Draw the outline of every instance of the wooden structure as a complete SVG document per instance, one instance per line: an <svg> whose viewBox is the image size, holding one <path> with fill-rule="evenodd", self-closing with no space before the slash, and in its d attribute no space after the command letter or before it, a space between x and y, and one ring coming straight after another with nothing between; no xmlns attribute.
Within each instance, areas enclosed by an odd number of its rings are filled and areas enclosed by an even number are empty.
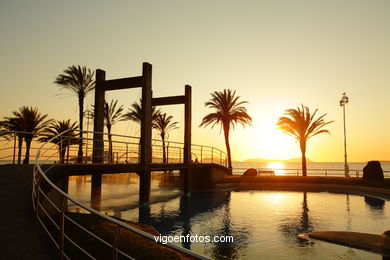
<svg viewBox="0 0 390 260"><path fill-rule="evenodd" d="M104 127L104 114L105 92L115 90L133 88L142 88L142 94L141 109L142 107L140 146L140 156L139 165L141 170L137 172L140 177L140 183L139 200L141 204L149 202L151 178L151 172L150 165L152 161L152 106L157 106L179 104L184 104L185 108L184 147L184 163L187 167L184 170L184 192L189 192L189 187L188 168L191 162L191 86L185 85L185 94L181 96L175 96L152 98L152 65L148 63L143 62L142 76L131 77L118 79L106 80L105 70L96 69L94 125L93 164L103 163L104 147L103 135ZM93 183L97 184L101 183L101 174L93 176Z"/></svg>

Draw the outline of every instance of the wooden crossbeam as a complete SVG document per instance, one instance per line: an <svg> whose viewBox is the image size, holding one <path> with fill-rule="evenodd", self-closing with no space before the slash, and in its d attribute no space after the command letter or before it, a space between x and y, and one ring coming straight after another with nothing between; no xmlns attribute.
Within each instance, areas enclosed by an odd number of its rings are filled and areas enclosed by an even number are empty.
<svg viewBox="0 0 390 260"><path fill-rule="evenodd" d="M153 98L152 101L152 105L155 106L167 105L184 104L185 102L185 96L183 95L181 96L171 96L167 97Z"/></svg>
<svg viewBox="0 0 390 260"><path fill-rule="evenodd" d="M134 77L124 78L118 79L108 80L104 82L104 89L105 91L132 88L142 87L142 76L136 76L138 77Z"/></svg>

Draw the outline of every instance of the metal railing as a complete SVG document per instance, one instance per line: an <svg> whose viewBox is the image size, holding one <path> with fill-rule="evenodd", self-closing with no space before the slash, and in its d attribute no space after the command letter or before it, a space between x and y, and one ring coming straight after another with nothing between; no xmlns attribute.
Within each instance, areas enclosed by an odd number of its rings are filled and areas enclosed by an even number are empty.
<svg viewBox="0 0 390 260"><path fill-rule="evenodd" d="M302 176L302 169L294 168L257 168L258 173L257 176ZM344 177L344 169L309 168L307 170L307 176L343 177ZM350 169L348 174L352 177L363 177L363 169ZM233 168L233 175L242 175L248 168ZM390 177L390 171L383 170L384 177Z"/></svg>
<svg viewBox="0 0 390 260"><path fill-rule="evenodd" d="M10 163L14 164L18 163L19 139L23 141L22 142L20 148L20 157L19 159L22 164L23 159L24 161L26 150L26 141L25 143L26 136L32 137L31 145L30 150L30 158L32 159L34 155L42 143L35 141L38 139L44 137L48 137L48 134L37 133L33 133L21 131L8 131L0 130L0 162L6 163Z"/></svg>
<svg viewBox="0 0 390 260"><path fill-rule="evenodd" d="M44 161L53 160L60 155L53 153L51 146L61 144L52 142L61 135L50 139L39 148L36 152L33 179L33 183L32 200L37 219L60 253L61 259L71 259L71 253L75 251L87 258L91 259L95 259L100 256L93 255L95 253L77 238L82 234L87 234L92 238L94 244L100 244L106 247L112 254L113 259L123 258L128 259L134 259L129 252L124 252L119 246L122 238L123 240L122 231L129 231L139 235L148 240L155 242L154 236L118 220L103 214L98 211L83 204L72 197L60 188L46 174L55 168L57 164L53 164L43 170L42 157ZM88 213L97 216L102 222L111 224L115 230L113 241L108 241L99 236L99 232L91 230L74 220L66 211L69 202L78 206ZM167 247L188 255L197 259L210 259L204 256L178 246L169 243L164 245ZM72 225L78 229L77 235L72 235L68 228Z"/></svg>
<svg viewBox="0 0 390 260"><path fill-rule="evenodd" d="M103 145L103 163L139 163L140 150L140 138L138 137L114 134L104 134ZM41 160L48 164L55 163L59 163L63 164L74 163L78 162L79 136L79 130L73 130L57 136L45 146L45 153L40 155ZM152 139L152 163L184 163L184 143L177 142L166 140L163 145L162 140ZM18 155L18 135L23 134L29 134L31 133L2 131L0 134L0 163L9 163L16 164ZM192 152L192 161L195 163L213 163L227 166L227 156L225 152L213 147L193 144L191 148ZM83 150L82 163L92 163L93 155L93 131L83 131L82 146ZM51 139L47 134L34 134L30 150L31 157L36 153L42 143L41 138ZM24 157L25 149L25 144L22 148L22 157Z"/></svg>

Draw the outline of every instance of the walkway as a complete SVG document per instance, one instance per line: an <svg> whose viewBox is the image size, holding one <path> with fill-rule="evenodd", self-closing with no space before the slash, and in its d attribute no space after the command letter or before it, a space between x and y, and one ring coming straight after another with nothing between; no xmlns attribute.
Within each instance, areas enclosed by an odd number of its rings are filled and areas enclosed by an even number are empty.
<svg viewBox="0 0 390 260"><path fill-rule="evenodd" d="M15 165L0 165L0 235L0 259L38 259L42 260L49 259L57 259L56 255L46 234L44 234L36 220L32 205L32 173L33 165L27 165L19 166Z"/></svg>

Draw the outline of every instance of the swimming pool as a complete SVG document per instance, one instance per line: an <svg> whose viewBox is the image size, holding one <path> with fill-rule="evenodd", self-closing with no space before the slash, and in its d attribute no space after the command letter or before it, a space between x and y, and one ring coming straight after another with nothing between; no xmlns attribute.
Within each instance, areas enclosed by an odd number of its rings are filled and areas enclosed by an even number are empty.
<svg viewBox="0 0 390 260"><path fill-rule="evenodd" d="M367 196L329 193L325 192L234 191L195 192L188 196L183 196L175 190L163 190L154 188L155 199L153 203L140 209L134 205L134 181L127 183L123 180L103 187L102 202L102 212L125 219L151 225L163 235L179 236L188 234L202 236L233 236L234 241L229 243L195 243L185 242L176 244L213 258L222 259L361 259L381 259L381 255L315 240L307 242L296 237L299 233L331 230L336 231L350 231L381 234L384 230L390 229L390 209L388 201L381 199ZM72 193L70 184L70 194L77 198L77 194ZM165 194L167 199L162 199L161 194ZM156 192L161 195L156 196Z"/></svg>

